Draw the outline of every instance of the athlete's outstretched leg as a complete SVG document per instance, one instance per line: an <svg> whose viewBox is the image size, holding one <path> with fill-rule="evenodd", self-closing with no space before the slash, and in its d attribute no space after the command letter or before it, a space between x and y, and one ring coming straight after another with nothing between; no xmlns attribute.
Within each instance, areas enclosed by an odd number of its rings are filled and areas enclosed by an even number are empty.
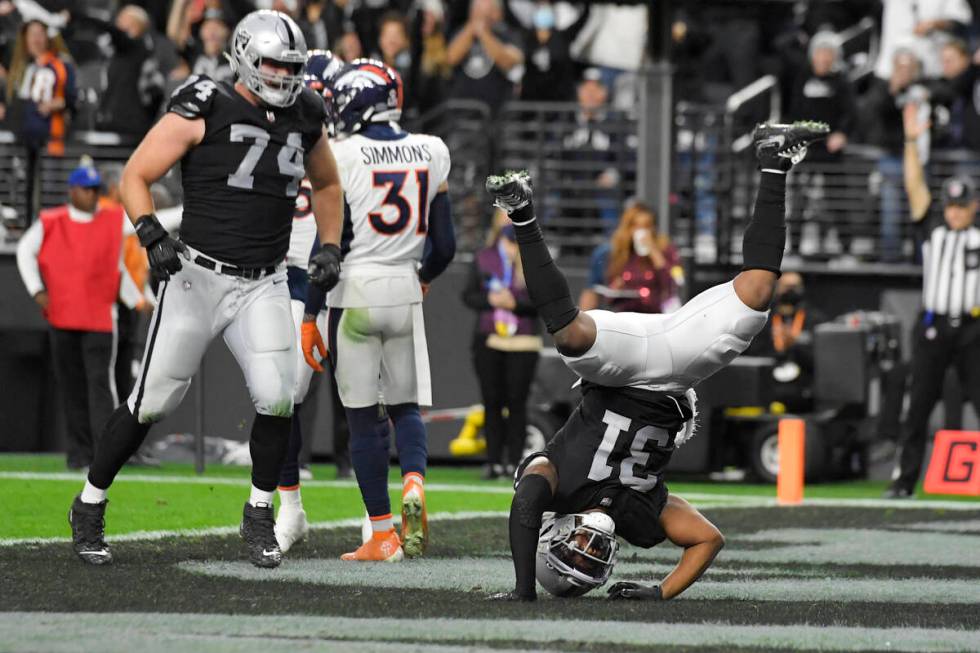
<svg viewBox="0 0 980 653"><path fill-rule="evenodd" d="M548 332L553 335L558 351L567 356L580 356L591 348L596 336L595 322L575 306L566 280L552 258L534 215L533 196L529 175L525 172L510 172L500 176L492 176L487 179L486 188L494 200L495 205L507 212L514 225L523 265L527 287L532 301L545 323Z"/></svg>
<svg viewBox="0 0 980 653"><path fill-rule="evenodd" d="M825 137L829 129L824 123L798 122L786 125L772 124L759 125L753 135L754 143L761 173L760 185L752 217L743 237L743 270L734 280L735 293L749 307L758 311L766 310L771 302L776 280L779 276L786 238L785 212L787 172L805 157L808 145Z"/></svg>

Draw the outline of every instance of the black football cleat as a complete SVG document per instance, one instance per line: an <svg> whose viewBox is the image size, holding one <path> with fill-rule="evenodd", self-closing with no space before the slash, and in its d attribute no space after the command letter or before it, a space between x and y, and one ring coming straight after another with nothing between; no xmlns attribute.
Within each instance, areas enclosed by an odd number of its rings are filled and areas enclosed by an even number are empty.
<svg viewBox="0 0 980 653"><path fill-rule="evenodd" d="M93 565L104 565L112 562L112 554L104 539L104 530L105 524L104 517L107 501L96 504L83 503L79 494L74 500L68 514L68 520L72 530L73 550L83 562Z"/></svg>
<svg viewBox="0 0 980 653"><path fill-rule="evenodd" d="M810 121L799 121L789 124L767 123L758 124L753 133L753 140L760 169L786 173L795 165L804 159L809 145L826 137L830 131L829 127L826 123Z"/></svg>
<svg viewBox="0 0 980 653"><path fill-rule="evenodd" d="M883 498L890 499L915 499L915 494L914 489L895 483L888 487L883 494Z"/></svg>
<svg viewBox="0 0 980 653"><path fill-rule="evenodd" d="M248 546L250 560L254 566L265 568L274 568L280 565L282 557L282 553L276 538L274 529L275 525L273 509L271 505L267 506L263 505L254 506L246 502L240 527L240 535Z"/></svg>
<svg viewBox="0 0 980 653"><path fill-rule="evenodd" d="M493 199L494 206L502 209L510 215L515 211L525 207L530 203L533 193L530 176L527 171L508 171L503 174L489 176L486 181L486 189Z"/></svg>

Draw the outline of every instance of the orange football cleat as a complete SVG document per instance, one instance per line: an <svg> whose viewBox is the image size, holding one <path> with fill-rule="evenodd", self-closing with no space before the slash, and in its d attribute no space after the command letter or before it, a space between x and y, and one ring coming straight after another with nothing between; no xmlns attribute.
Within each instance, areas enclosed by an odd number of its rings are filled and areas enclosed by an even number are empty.
<svg viewBox="0 0 980 653"><path fill-rule="evenodd" d="M423 555L428 544L428 530L424 488L421 478L415 474L411 474L406 477L406 481L403 489L402 506L401 538L405 555L409 557L417 557Z"/></svg>
<svg viewBox="0 0 980 653"><path fill-rule="evenodd" d="M393 528L387 532L375 533L369 541L361 545L356 551L343 554L340 559L347 561L372 561L395 562L400 561L405 557L398 535Z"/></svg>

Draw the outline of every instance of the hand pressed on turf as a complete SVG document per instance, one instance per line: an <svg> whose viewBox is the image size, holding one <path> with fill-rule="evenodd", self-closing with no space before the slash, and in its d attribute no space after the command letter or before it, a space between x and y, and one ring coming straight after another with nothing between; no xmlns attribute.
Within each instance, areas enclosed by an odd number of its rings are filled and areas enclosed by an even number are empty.
<svg viewBox="0 0 980 653"><path fill-rule="evenodd" d="M608 588L607 593L610 599L617 600L623 599L632 600L648 600L659 601L663 600L661 589L659 585L644 585L639 583L627 581L622 581L614 584Z"/></svg>
<svg viewBox="0 0 980 653"><path fill-rule="evenodd" d="M493 601L510 602L532 602L537 600L537 596L534 594L527 596L521 595L514 591L502 592L492 594L487 597L487 600Z"/></svg>

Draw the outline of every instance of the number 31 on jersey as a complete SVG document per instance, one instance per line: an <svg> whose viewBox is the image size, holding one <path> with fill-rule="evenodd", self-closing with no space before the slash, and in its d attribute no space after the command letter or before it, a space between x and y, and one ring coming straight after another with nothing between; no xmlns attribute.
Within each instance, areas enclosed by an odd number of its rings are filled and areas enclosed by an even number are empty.
<svg viewBox="0 0 980 653"><path fill-rule="evenodd" d="M372 177L373 188L386 188L387 192L381 204L382 211L368 213L368 219L373 229L378 233L385 236L393 236L401 233L413 223L413 217L417 215L416 234L423 235L427 233L427 220L429 181L429 173L427 169L416 169L412 171L403 170L397 171L374 171ZM415 194L405 187L410 178L417 188ZM385 207L394 207L395 211L385 210Z"/></svg>

